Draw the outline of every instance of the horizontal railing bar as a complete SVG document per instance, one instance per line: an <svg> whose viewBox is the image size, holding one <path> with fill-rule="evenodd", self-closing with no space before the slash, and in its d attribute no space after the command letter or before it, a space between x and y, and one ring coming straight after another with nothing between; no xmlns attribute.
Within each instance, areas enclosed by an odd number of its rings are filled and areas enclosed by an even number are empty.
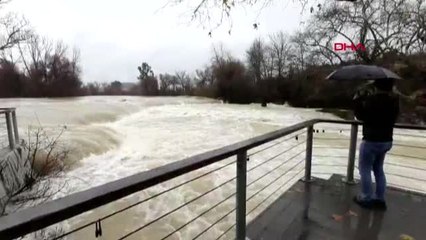
<svg viewBox="0 0 426 240"><path fill-rule="evenodd" d="M163 218L181 209L189 204L198 200L210 193L233 181L236 180L236 177L234 177L224 182L219 185L200 195L181 205L166 213L162 215L142 226L119 238L119 240L121 240L125 239L130 236L145 228Z"/></svg>
<svg viewBox="0 0 426 240"><path fill-rule="evenodd" d="M98 186L81 192L75 193L59 199L20 211L0 218L0 238L5 239L15 238L41 229L106 204L155 185L209 165L235 155L239 152L247 150L290 134L317 123L355 124L359 125L363 123L356 121L313 119L304 122L234 144L198 155L144 172L140 173ZM426 126L405 125L397 124L395 128L409 129L414 130L426 130Z"/></svg>
<svg viewBox="0 0 426 240"><path fill-rule="evenodd" d="M413 177L398 174L390 173L386 172L385 174L390 176L394 176L408 179L418 181L426 182L426 179L424 179ZM333 174L336 172L312 172L312 174ZM406 187L401 185L397 185L397 186L404 187L410 189L411 188L409 187ZM335 166L338 167L346 167L344 166ZM394 185L396 184L392 184L390 185ZM412 188L411 189L415 189L414 190L416 189Z"/></svg>
<svg viewBox="0 0 426 240"><path fill-rule="evenodd" d="M324 126L318 126L318 128L316 129L325 130L326 134L327 132L328 131L349 131L352 129L350 128L339 128ZM321 124L320 122L319 124Z"/></svg>
<svg viewBox="0 0 426 240"><path fill-rule="evenodd" d="M255 169L269 162L286 153L303 144L307 142L305 141L302 142L297 144L273 156L267 160L264 161L254 166L247 171L248 172L250 172Z"/></svg>
<svg viewBox="0 0 426 240"><path fill-rule="evenodd" d="M393 156L399 157L408 158L416 160L419 160L426 161L426 157L419 157L407 155L402 154L388 153L388 155Z"/></svg>
<svg viewBox="0 0 426 240"><path fill-rule="evenodd" d="M302 169L297 173L293 176L293 177L289 179L279 186L276 190L271 192L266 198L259 203L247 213L247 217L250 214L262 204L274 194L283 187L289 182L292 180L301 173L302 173L304 169Z"/></svg>
<svg viewBox="0 0 426 240"><path fill-rule="evenodd" d="M235 180L235 176L234 178L230 179L227 181L210 190L185 203L169 212L164 214L157 218L151 221L143 226L138 228L131 232L120 238L118 239L120 240L124 239L143 229L148 226L169 215L177 211L187 205L195 201L216 190L230 182L234 180ZM258 181L269 173L277 169L278 167L275 168L269 171L259 178L250 183L247 187L251 186L253 184ZM283 166L286 163L303 153L304 152L301 152L289 159L280 164L279 167ZM255 169L253 168L248 171ZM294 167L289 170L289 171L294 168ZM295 165L301 164L299 163Z"/></svg>
<svg viewBox="0 0 426 240"><path fill-rule="evenodd" d="M358 121L350 120L338 120L320 119L315 119L317 120L316 123L326 123L345 124L351 124L362 125L362 122ZM426 126L421 125L403 124L396 124L395 123L394 128L406 129L413 130L426 130Z"/></svg>
<svg viewBox="0 0 426 240"><path fill-rule="evenodd" d="M426 190L419 189L406 186L402 185L400 185L393 183L388 183L388 187L392 189L395 189L399 191L407 192L413 194L417 194L415 195L421 194L421 196L425 196L423 195L426 191ZM327 175L331 175L336 173L334 172L312 172L312 174ZM386 174L388 174L387 172Z"/></svg>
<svg viewBox="0 0 426 240"><path fill-rule="evenodd" d="M310 120L304 122L234 144L162 166L145 172L140 173L80 192L69 195L63 198L59 199L14 213L0 218L0 239L12 239L30 233L75 216L87 211L114 201L157 184L174 178L209 165L235 155L240 151L247 150L292 133L314 124L318 120Z"/></svg>
<svg viewBox="0 0 426 240"><path fill-rule="evenodd" d="M218 206L230 199L236 195L236 192L233 193L217 203L208 209L204 211L196 217L192 219L188 222L181 226L177 229L161 239L162 240L166 239L174 234L187 226L205 214L209 212Z"/></svg>
<svg viewBox="0 0 426 240"><path fill-rule="evenodd" d="M220 239L224 236L235 227L236 224L232 224L229 228L225 230L222 234L218 236L215 240L219 240Z"/></svg>
<svg viewBox="0 0 426 240"><path fill-rule="evenodd" d="M385 165L389 165L394 166L405 168L416 170L418 170L425 171L426 173L426 168L415 167L407 165L394 163L386 161L385 164Z"/></svg>
<svg viewBox="0 0 426 240"><path fill-rule="evenodd" d="M0 113L4 113L16 111L16 108L0 108Z"/></svg>
<svg viewBox="0 0 426 240"><path fill-rule="evenodd" d="M160 192L150 197L137 202L119 210L105 216L99 219L86 224L64 234L54 238L51 240L55 240L60 239L71 234L81 230L96 223L96 222L105 220L106 219L111 217L136 206L146 202L152 199L162 195L173 190L183 186L189 183L209 175L214 172L218 171L229 166L233 164L237 161L233 161L231 162L226 164L220 167L207 172L199 176L193 178L170 188L166 190Z"/></svg>
<svg viewBox="0 0 426 240"><path fill-rule="evenodd" d="M291 168L286 171L281 175L275 178L270 182L257 191L248 198L247 201L249 201L262 191L264 190L272 184L274 183L286 174L301 164L304 160L301 160L296 164L291 167ZM293 159L299 155L301 154L297 154L291 159Z"/></svg>
<svg viewBox="0 0 426 240"><path fill-rule="evenodd" d="M342 141L340 140L348 141L351 139L347 138L340 138L324 137L315 137L314 135L314 139L317 140L337 140Z"/></svg>
<svg viewBox="0 0 426 240"><path fill-rule="evenodd" d="M302 173L304 169L302 168L301 170L294 175L293 176L293 177L289 179L282 184L274 191L273 191L264 199L248 212L246 216L250 215L255 210L265 202L279 190L292 180L301 173Z"/></svg>
<svg viewBox="0 0 426 240"><path fill-rule="evenodd" d="M412 180L426 182L426 179L423 179L415 177L403 175L399 174L386 172L385 174L387 175L399 177Z"/></svg>
<svg viewBox="0 0 426 240"><path fill-rule="evenodd" d="M257 205L245 215L247 216L253 212L256 209L260 206L268 199L275 194L275 193L289 182L292 180L301 173L305 169L302 169L291 178L278 187L277 189L270 194ZM236 224L233 224L226 230L217 238L215 239L220 239L220 238L228 233L235 225Z"/></svg>
<svg viewBox="0 0 426 240"><path fill-rule="evenodd" d="M387 187L391 189L393 189L404 192L424 197L424 195L426 192L426 190L410 187L405 186L397 184L391 183L389 183Z"/></svg>
<svg viewBox="0 0 426 240"><path fill-rule="evenodd" d="M395 135L398 136L413 137L415 137L424 138L425 136L414 134L399 133L394 133L394 137Z"/></svg>
<svg viewBox="0 0 426 240"><path fill-rule="evenodd" d="M414 148L425 149L426 147L426 146L412 145L396 143L395 140L392 145L393 146L401 147ZM315 145L312 147L317 148L325 148L342 149L346 149L349 147L343 146L338 146L320 145ZM335 139L329 138L331 139L325 138L316 138L314 139L332 140L346 140L348 139L338 138L340 139ZM358 140L362 140L362 138L358 138ZM426 139L426 136L425 137Z"/></svg>
<svg viewBox="0 0 426 240"><path fill-rule="evenodd" d="M264 174L264 175L253 181L249 184L246 186L248 187L252 185L264 177L269 173L270 173L280 167L287 163L295 157L299 155L304 152L300 152L300 153L289 159L283 162L273 169ZM219 202L219 205L230 198L231 197L235 195L237 193L235 193L222 200L224 201ZM260 166L260 164L248 170L247 172L250 172ZM272 158L273 159L283 154L281 153ZM184 204L185 205L189 204L192 200ZM203 196L209 193L210 192L207 192L202 195ZM201 216L200 214L199 216L194 219L192 220L194 220ZM162 218L162 217L155 220L156 221L157 221ZM212 208L207 211L207 212L211 210L212 210ZM142 228L138 230L138 231L142 230ZM231 179L232 180L236 179L235 178ZM205 211L202 215L206 213ZM292 149L291 147L290 151ZM168 237L167 235L166 239ZM221 187L220 185L219 187ZM214 190L216 190L215 188Z"/></svg>
<svg viewBox="0 0 426 240"><path fill-rule="evenodd" d="M315 146L314 144L313 148L321 148L336 149L348 149L348 146L344 147L346 146L335 146L319 145Z"/></svg>
<svg viewBox="0 0 426 240"><path fill-rule="evenodd" d="M235 196L236 192L233 193L211 207L203 212L199 215L183 225L171 233L166 236L162 238L162 240L167 238L169 237L178 231L182 229L197 219L205 214L218 206L228 200L232 197ZM255 180L251 182L247 185L247 189L249 187L261 179L269 173L270 173L275 170L287 163L294 158L302 153L304 152L302 152L300 153L289 159L288 159L271 170L270 170L265 174ZM249 172L254 169L253 168L248 171Z"/></svg>
<svg viewBox="0 0 426 240"><path fill-rule="evenodd" d="M323 175L328 174L326 175L331 174L335 174L335 172L322 172L314 171L316 172L312 172L312 174L318 174ZM337 166L341 168L344 166Z"/></svg>
<svg viewBox="0 0 426 240"><path fill-rule="evenodd" d="M338 167L345 167L348 165L340 164L314 164L311 166L319 166L319 167L323 166Z"/></svg>
<svg viewBox="0 0 426 240"><path fill-rule="evenodd" d="M270 194L261 202L249 212L245 215L247 216L260 206L268 199L273 195L280 189L297 176L305 169L302 169L292 177L279 186L277 189ZM234 223L218 237L215 239L219 239L221 238L228 233L231 229L235 227L235 223ZM293 167L290 169L292 170L296 167L300 165L303 161L301 161ZM282 177L290 171L291 170L287 171L278 178L278 179ZM248 201L254 196L258 193L254 193L249 199L246 200Z"/></svg>
<svg viewBox="0 0 426 240"><path fill-rule="evenodd" d="M317 157L332 158L347 158L347 156L336 155L332 156L334 155L313 155L313 157Z"/></svg>
<svg viewBox="0 0 426 240"><path fill-rule="evenodd" d="M302 135L307 132L305 130L304 132L297 134L294 135L288 138L285 138L285 139L271 145L259 150L249 154L248 157L250 157L260 152L262 152L266 150L276 146L280 144L290 140L300 135Z"/></svg>
<svg viewBox="0 0 426 240"><path fill-rule="evenodd" d="M426 146L411 145L405 144L393 143L393 146L402 147L411 148L426 149ZM426 139L426 136L425 137Z"/></svg>
<svg viewBox="0 0 426 240"><path fill-rule="evenodd" d="M91 222L77 228L69 232L54 238L53 240L60 239L71 234L81 230L96 223L96 222L104 220L117 214L127 210L133 207L148 201L161 195L165 193L169 192L186 184L194 181L210 174L217 171L229 166L230 165L235 163L237 161L232 161L232 162L196 177L177 185L173 187L156 194L148 198L130 205L129 206L110 214L103 217L98 220L95 220ZM248 170L248 172L250 172L255 169L280 156L285 153L305 143L306 141L299 143L281 152L267 160L260 163L253 167Z"/></svg>
<svg viewBox="0 0 426 240"><path fill-rule="evenodd" d="M215 225L224 219L236 210L235 206L234 208L229 211L223 216L210 225L209 227L205 229L194 237L193 239L192 237L192 240L196 239L203 235L203 234L209 230Z"/></svg>
<svg viewBox="0 0 426 240"><path fill-rule="evenodd" d="M231 213L235 211L236 208L231 209L228 213L227 213L216 221L209 226L209 227L205 229L193 238L192 240L196 239L203 235L203 234L209 230L215 225L231 214ZM297 166L301 163L299 163L295 166ZM288 171L284 173L284 174L288 173ZM281 177L284 175L279 176Z"/></svg>

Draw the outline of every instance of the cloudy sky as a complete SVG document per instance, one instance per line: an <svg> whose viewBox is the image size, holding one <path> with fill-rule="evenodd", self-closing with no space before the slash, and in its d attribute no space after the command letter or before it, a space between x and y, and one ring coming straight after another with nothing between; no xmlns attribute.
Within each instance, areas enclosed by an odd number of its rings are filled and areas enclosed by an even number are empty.
<svg viewBox="0 0 426 240"><path fill-rule="evenodd" d="M88 82L92 81L107 82L115 80L126 82L136 81L137 68L144 60L150 64L156 74L166 72L172 73L178 70L192 72L206 64L211 56L213 44L221 42L235 57L244 57L244 53L248 46L255 38L260 37L266 38L268 34L282 30L287 32L291 32L299 28L302 19L300 5L291 3L286 4L279 0L260 11L260 5L253 8L237 9L233 15L232 35L227 34L230 27L226 24L214 31L212 37L207 36L209 31L200 26L199 22L190 21L189 9L187 4L178 6L166 5L168 0L27 0L12 0L7 9L23 15L28 19L37 32L55 40L61 40L68 44L79 48L81 52L81 63L83 70L83 81ZM260 23L258 30L252 29L255 22ZM194 4L200 0L187 0L189 5Z"/></svg>

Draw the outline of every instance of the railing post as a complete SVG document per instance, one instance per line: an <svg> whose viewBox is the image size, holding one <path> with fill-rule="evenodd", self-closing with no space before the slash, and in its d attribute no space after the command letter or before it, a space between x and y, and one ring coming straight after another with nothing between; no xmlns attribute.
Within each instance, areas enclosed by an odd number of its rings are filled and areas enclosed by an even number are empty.
<svg viewBox="0 0 426 240"><path fill-rule="evenodd" d="M6 122L7 129L9 144L9 148L13 150L15 147L15 143L13 135L11 114L10 110L5 112Z"/></svg>
<svg viewBox="0 0 426 240"><path fill-rule="evenodd" d="M245 240L246 230L246 185L247 163L247 151L245 150L237 154L237 175L236 198L236 240Z"/></svg>
<svg viewBox="0 0 426 240"><path fill-rule="evenodd" d="M349 152L347 170L347 176L345 182L348 184L355 184L354 178L354 174L355 162L357 145L358 125L356 124L352 124L351 127L351 131Z"/></svg>
<svg viewBox="0 0 426 240"><path fill-rule="evenodd" d="M305 166L305 175L303 181L308 182L312 181L311 176L312 156L313 138L313 134L314 128L313 130L313 125L309 125L307 129L307 138L306 147Z"/></svg>
<svg viewBox="0 0 426 240"><path fill-rule="evenodd" d="M15 143L18 144L19 144L19 136L18 127L17 123L16 110L13 110L12 113L13 127L14 131Z"/></svg>

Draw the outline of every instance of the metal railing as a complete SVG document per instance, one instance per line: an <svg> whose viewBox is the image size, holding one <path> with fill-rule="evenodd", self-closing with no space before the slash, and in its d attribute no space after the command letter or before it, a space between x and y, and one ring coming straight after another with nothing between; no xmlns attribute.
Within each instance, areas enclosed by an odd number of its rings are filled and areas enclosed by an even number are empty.
<svg viewBox="0 0 426 240"><path fill-rule="evenodd" d="M419 193L426 193L426 178L423 177L426 170L426 135L422 127L418 128L406 128L399 126L394 130L393 142L391 151L386 154L386 160L384 164L384 168L388 181L388 187L402 188L406 191ZM354 161L350 161L346 164L344 161L350 154L351 150L356 153L358 149L356 144L345 136L352 134L357 135L357 140L361 140L361 130L358 130L358 134L352 133L353 128L321 128L318 126L320 132L315 135L314 140L322 143L313 145L317 153L313 155L314 166L323 171L314 171L313 174L323 176L337 173L342 174L346 174L356 179L360 178L358 171L348 173L347 170L354 168L358 170L358 156L354 154ZM326 154L331 150L333 154ZM408 129L417 130L421 131L411 131ZM348 166L353 163L353 167ZM332 133L332 137L328 136ZM345 172L342 171L345 167ZM341 135L337 137L334 135Z"/></svg>
<svg viewBox="0 0 426 240"><path fill-rule="evenodd" d="M3 114L5 116L4 117L6 125L7 137L10 150L11 149L15 149L15 145L19 144L19 135L17 122L16 113L16 109L14 108L0 108L0 118Z"/></svg>
<svg viewBox="0 0 426 240"><path fill-rule="evenodd" d="M312 165L313 158L319 155L313 155L315 134L320 131L314 127L320 123L351 124L349 151L347 156L348 162L335 167L346 167L346 180L347 184L353 184L355 180L354 174L358 135L358 126L362 123L355 121L313 119L260 136L169 164L80 192L0 218L0 239L13 239L43 229L52 225L157 185L190 173L197 173L197 175L166 189L104 216L67 232L56 235L51 239L60 239L93 226L95 227L95 238L108 234L102 227L103 222L112 217L131 208L158 198L174 190L226 169L235 167L236 176L224 179L221 183L163 213L131 231L116 238L125 239L168 217L191 204L202 200L221 188L230 188L235 187L235 191L225 194L224 199L216 202L185 223L158 239L165 239L170 237L219 207L224 207L230 200L235 199L235 206L223 212L224 214L191 238L198 239L219 223L231 216L235 216L235 222L222 231L216 239L220 239L234 228L236 229L236 239L240 240L245 239L245 233L247 217L259 210L264 203L271 200L277 194L303 174L303 180L308 182L312 180ZM426 130L426 126L396 125L398 129ZM267 154L273 148L285 147L283 151ZM260 196L265 197L257 201L253 201ZM232 160L228 162L229 157L237 157ZM254 206L248 210L247 204ZM277 183L278 187L271 189ZM259 158L267 155L266 159ZM264 171L255 172L260 169Z"/></svg>

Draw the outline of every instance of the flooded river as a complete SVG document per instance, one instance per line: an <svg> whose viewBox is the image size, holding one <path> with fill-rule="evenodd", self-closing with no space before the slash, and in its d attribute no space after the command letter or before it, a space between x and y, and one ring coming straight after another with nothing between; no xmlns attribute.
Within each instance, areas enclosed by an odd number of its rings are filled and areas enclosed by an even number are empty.
<svg viewBox="0 0 426 240"><path fill-rule="evenodd" d="M54 181L58 186L67 181L66 187L54 197L59 198L66 195L128 176L259 135L312 118L323 118L338 119L331 115L318 112L312 109L300 109L274 105L263 108L258 105L232 105L209 99L186 97L159 97L147 98L141 97L104 96L61 99L2 99L0 107L16 107L20 132L24 140L29 127L41 126L53 136L66 129L60 141L70 152L67 162L70 166L64 177ZM116 239L209 190L235 176L235 165L230 165L220 170L102 221L103 231L103 239ZM235 191L235 181L229 183L132 235L127 239L160 239L179 228L178 232L166 239L191 239L207 228L235 206L234 197L186 226L182 226L216 203L227 197ZM249 188L248 195L255 193L270 181L284 171L288 170L288 174L273 184L287 183L282 189L266 188L248 203L248 211L273 192L278 193L249 216L249 221L303 174L303 164L296 165L303 160L303 131L298 136L269 149L252 156L249 163L249 168L276 155L286 149L293 149L278 158L248 174L248 182L255 180L285 160L295 156L291 161ZM413 131L396 131L404 135L398 136L392 155L387 160L391 165L386 166L386 171L393 174L388 176L388 182L426 192L424 169L426 169L426 162L417 158L408 158L403 156L426 157L425 142L425 132ZM313 168L314 176L327 178L332 173L345 173L349 132L348 126L324 124L318 126L319 133L315 134ZM95 220L185 181L234 160L228 159L220 163L208 167L125 198L74 218L61 225L64 230L71 230L85 223ZM200 236L200 239L215 239L235 221L233 213ZM95 230L93 225L68 237L68 239L95 239ZM232 231L221 239L233 238ZM415 170L401 165L416 166ZM418 146L409 148L403 145ZM408 179L400 175L413 177Z"/></svg>

